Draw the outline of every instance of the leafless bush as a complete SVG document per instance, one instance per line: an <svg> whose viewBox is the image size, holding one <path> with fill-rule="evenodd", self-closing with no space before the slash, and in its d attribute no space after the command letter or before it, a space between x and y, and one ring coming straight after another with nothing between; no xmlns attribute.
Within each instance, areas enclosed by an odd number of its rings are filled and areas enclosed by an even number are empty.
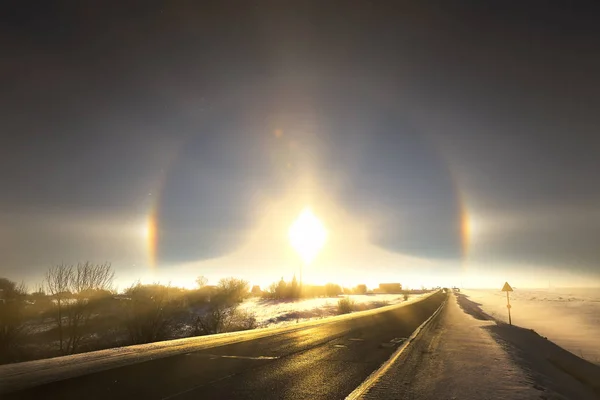
<svg viewBox="0 0 600 400"><path fill-rule="evenodd" d="M251 315L243 315L237 311L238 305L249 296L249 285L247 281L234 278L225 278L220 281L210 299L195 317L194 324L194 333L198 335L205 334L212 334L242 329L246 326L255 326L256 322Z"/></svg>
<svg viewBox="0 0 600 400"><path fill-rule="evenodd" d="M355 307L355 301L347 297L346 297L339 300L338 301L337 307L338 311L338 314L345 314L349 313L353 311Z"/></svg>
<svg viewBox="0 0 600 400"><path fill-rule="evenodd" d="M255 314L247 311L238 310L237 305L231 306L226 306L222 304L217 305L213 304L201 315L196 317L194 334L199 335L212 334L253 329L257 327L257 323Z"/></svg>
<svg viewBox="0 0 600 400"><path fill-rule="evenodd" d="M227 323L231 318L236 307L222 303L212 302L200 313L202 314L196 316L194 330L194 334L199 335L214 334L224 332L228 324Z"/></svg>
<svg viewBox="0 0 600 400"><path fill-rule="evenodd" d="M125 316L125 323L131 342L135 344L148 343L165 339L169 337L175 315L180 312L183 312L183 307L179 301L171 296L173 288L159 284L143 285L139 282L125 291L127 297L124 301Z"/></svg>
<svg viewBox="0 0 600 400"><path fill-rule="evenodd" d="M207 284L208 283L208 279L204 276L201 275L196 278L196 283L199 289L200 289L204 288Z"/></svg>
<svg viewBox="0 0 600 400"><path fill-rule="evenodd" d="M236 309L233 313L229 321L225 331L230 332L237 331L254 329L258 326L255 314L251 312L243 310Z"/></svg>

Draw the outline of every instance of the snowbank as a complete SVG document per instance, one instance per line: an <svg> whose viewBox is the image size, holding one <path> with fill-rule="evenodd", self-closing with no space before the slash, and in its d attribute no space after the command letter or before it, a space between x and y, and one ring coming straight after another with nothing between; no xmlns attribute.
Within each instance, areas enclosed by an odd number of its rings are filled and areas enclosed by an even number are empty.
<svg viewBox="0 0 600 400"><path fill-rule="evenodd" d="M535 383L533 387L545 393L542 398L553 399L600 399L600 366L587 361L560 347L545 337L540 335L533 330L503 323L499 321L485 327L489 332L519 366L524 369ZM477 319L484 320L493 319L480 308L480 304L473 302L467 295L459 294L458 301L463 310Z"/></svg>
<svg viewBox="0 0 600 400"><path fill-rule="evenodd" d="M302 299L294 301L273 300L258 298L252 298L244 302L240 307L241 310L254 313L259 327L266 327L283 326L299 322L319 319L331 316L337 315L337 304L339 299L346 296L341 296L337 298L324 298ZM362 310L376 308L388 305L398 304L404 301L404 295L398 294L378 294L374 295L351 295L347 296L354 301L356 306ZM423 296L421 295L410 295L409 300Z"/></svg>
<svg viewBox="0 0 600 400"><path fill-rule="evenodd" d="M512 321L513 325L531 329L563 348L580 357L596 364L600 365L600 289L522 289L514 288L515 292L510 292ZM508 322L505 293L498 290L463 290L463 294L467 295L471 301L478 303L484 312L499 321Z"/></svg>

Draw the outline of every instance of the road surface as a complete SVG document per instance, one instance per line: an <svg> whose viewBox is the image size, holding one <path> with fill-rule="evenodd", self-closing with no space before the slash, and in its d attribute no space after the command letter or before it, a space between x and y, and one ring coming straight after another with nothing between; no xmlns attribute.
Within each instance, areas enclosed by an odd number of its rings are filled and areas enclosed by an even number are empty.
<svg viewBox="0 0 600 400"><path fill-rule="evenodd" d="M223 399L227 398L266 399L343 399L394 353L399 339L409 337L414 330L433 314L447 296L440 292L423 300L398 308L353 319L343 320L251 340L153 360L54 382L3 395L3 399L28 399L51 398L92 400L112 398L167 399Z"/></svg>

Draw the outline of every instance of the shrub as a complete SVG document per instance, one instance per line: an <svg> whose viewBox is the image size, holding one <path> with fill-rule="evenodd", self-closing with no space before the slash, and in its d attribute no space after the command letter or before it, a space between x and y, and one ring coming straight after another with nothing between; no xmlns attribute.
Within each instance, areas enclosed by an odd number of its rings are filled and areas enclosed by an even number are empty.
<svg viewBox="0 0 600 400"><path fill-rule="evenodd" d="M407 301L409 297L409 296L406 292L403 296L404 301Z"/></svg>
<svg viewBox="0 0 600 400"><path fill-rule="evenodd" d="M263 293L259 285L254 285L251 290L251 296L255 296L258 297L262 296Z"/></svg>
<svg viewBox="0 0 600 400"><path fill-rule="evenodd" d="M171 331L170 326L173 320L174 314L183 309L170 298L170 292L172 288L158 284L143 285L138 283L125 290L125 294L129 297L124 301L125 323L131 343L137 344L154 342L168 338Z"/></svg>
<svg viewBox="0 0 600 400"><path fill-rule="evenodd" d="M335 297L344 292L340 286L340 285L335 284L331 283L327 283L325 286L325 290L327 297Z"/></svg>
<svg viewBox="0 0 600 400"><path fill-rule="evenodd" d="M338 306L337 304L338 310L338 314L345 314L349 313L353 311L355 307L355 301L347 297L338 300Z"/></svg>
<svg viewBox="0 0 600 400"><path fill-rule="evenodd" d="M272 283L266 291L261 294L265 298L280 300L284 299L287 300L292 299L296 299L301 297L300 286L297 281L296 277L294 276L291 282L287 282L282 278L277 282ZM305 289L303 294L307 294Z"/></svg>
<svg viewBox="0 0 600 400"><path fill-rule="evenodd" d="M364 284L360 284L355 287L354 292L357 294L366 294L367 290L367 286Z"/></svg>
<svg viewBox="0 0 600 400"><path fill-rule="evenodd" d="M229 332L247 330L254 329L258 326L255 314L251 312L237 309L232 314L227 327L224 331Z"/></svg>
<svg viewBox="0 0 600 400"><path fill-rule="evenodd" d="M209 301L200 311L193 322L195 335L212 334L236 330L251 329L256 326L256 321L253 315L246 313L242 313L237 310L239 304L245 300L249 295L249 286L248 282L240 279L232 278L225 278L220 281L218 286L214 290Z"/></svg>
<svg viewBox="0 0 600 400"><path fill-rule="evenodd" d="M212 299L217 299L228 304L238 304L249 297L250 293L248 281L231 277L221 279L216 289L216 294L213 295Z"/></svg>

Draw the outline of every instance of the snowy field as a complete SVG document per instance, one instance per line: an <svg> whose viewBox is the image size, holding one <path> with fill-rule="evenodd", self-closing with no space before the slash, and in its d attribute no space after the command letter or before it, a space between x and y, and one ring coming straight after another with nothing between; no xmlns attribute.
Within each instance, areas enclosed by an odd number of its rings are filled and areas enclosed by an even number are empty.
<svg viewBox="0 0 600 400"><path fill-rule="evenodd" d="M600 365L600 288L596 289L561 289L557 288L547 289L522 289L514 288L514 292L510 293L512 307L511 312L513 325L531 329L572 353L591 362ZM461 292L468 296L470 300L481 304L481 309L489 315L498 320L508 322L508 317L506 305L506 294L498 290L470 290L466 289Z"/></svg>
<svg viewBox="0 0 600 400"><path fill-rule="evenodd" d="M293 323L323 318L333 316L338 314L337 309L338 300L346 296L341 296L337 298L321 298L305 299L294 301L272 300L257 298L252 298L244 302L240 307L240 310L250 312L255 314L259 327L265 327L284 326ZM347 296L355 302L357 310L363 310L401 303L404 299L403 295L397 294L378 294L374 295L351 295ZM423 295L410 295L408 300L414 299Z"/></svg>

